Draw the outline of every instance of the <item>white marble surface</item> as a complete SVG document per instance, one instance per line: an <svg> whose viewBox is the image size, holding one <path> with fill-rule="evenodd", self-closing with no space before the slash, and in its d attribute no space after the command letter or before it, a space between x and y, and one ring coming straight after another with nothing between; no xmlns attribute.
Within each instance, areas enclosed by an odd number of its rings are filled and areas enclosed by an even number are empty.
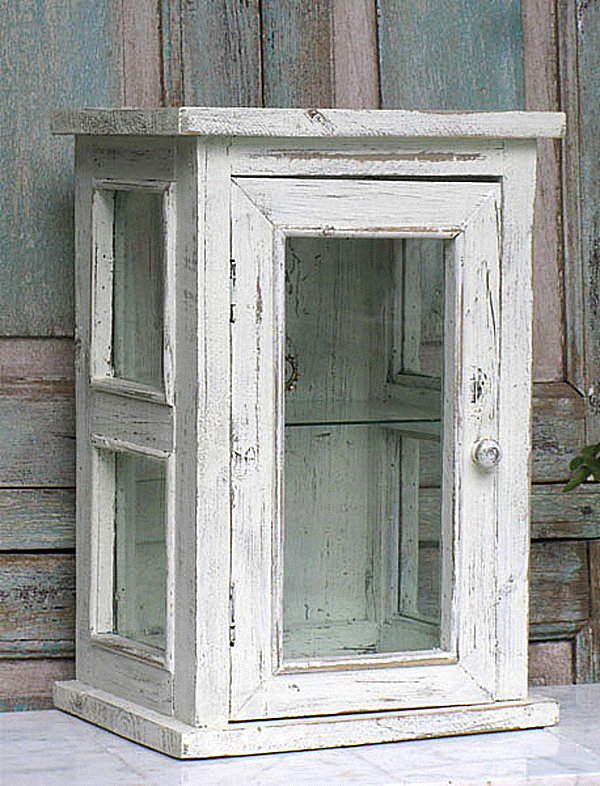
<svg viewBox="0 0 600 786"><path fill-rule="evenodd" d="M368 786L400 786L404 784L424 784L432 786L515 786L522 784L553 786L571 784L600 786L600 684L585 686L569 686L538 689L540 693L558 698L561 704L561 723L552 729L490 734L312 752L304 752L202 761L180 762L146 749L58 711L46 711L0 714L0 786L202 786L334 786L345 784L364 784Z"/></svg>

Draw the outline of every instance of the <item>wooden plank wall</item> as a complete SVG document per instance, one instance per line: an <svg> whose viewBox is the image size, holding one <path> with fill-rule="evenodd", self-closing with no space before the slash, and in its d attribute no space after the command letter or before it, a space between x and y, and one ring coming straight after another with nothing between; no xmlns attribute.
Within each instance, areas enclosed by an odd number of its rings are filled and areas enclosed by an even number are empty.
<svg viewBox="0 0 600 786"><path fill-rule="evenodd" d="M535 368L531 625L533 682L598 679L600 656L600 502L594 487L566 496L560 491L569 459L585 439L599 439L600 397L599 305L600 301L600 153L600 5L582 0L462 0L446 4L431 0L163 0L100 0L66 5L55 0L7 0L0 34L2 82L6 97L0 114L6 175L2 192L0 327L0 708L45 707L51 681L72 674L74 517L72 357L72 141L49 136L48 111L58 105L225 105L386 107L466 109L565 108L570 113L567 145L544 143L541 147L541 174L536 209L534 357ZM591 391L591 408L581 393Z"/></svg>

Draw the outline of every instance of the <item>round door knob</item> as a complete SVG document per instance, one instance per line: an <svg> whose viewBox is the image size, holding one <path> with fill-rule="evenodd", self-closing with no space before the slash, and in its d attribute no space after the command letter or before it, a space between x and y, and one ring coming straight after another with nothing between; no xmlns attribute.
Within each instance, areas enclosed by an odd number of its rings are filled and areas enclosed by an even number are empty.
<svg viewBox="0 0 600 786"><path fill-rule="evenodd" d="M502 454L501 448L495 440L489 439L482 439L475 444L473 448L472 455L474 462L482 469L488 471L495 469L501 460Z"/></svg>

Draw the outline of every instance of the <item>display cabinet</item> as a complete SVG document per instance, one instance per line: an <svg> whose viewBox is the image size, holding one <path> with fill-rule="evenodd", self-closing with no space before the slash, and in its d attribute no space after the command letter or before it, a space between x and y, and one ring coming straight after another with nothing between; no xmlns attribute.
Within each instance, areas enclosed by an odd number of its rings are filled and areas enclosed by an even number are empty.
<svg viewBox="0 0 600 786"><path fill-rule="evenodd" d="M77 559L77 680L55 684L56 706L175 757L202 757L344 745L548 725L557 721L556 703L527 693L528 505L530 445L531 251L536 139L563 135L563 114L521 112L445 114L392 111L290 110L184 108L156 110L63 110L55 115L54 132L76 134Z"/></svg>

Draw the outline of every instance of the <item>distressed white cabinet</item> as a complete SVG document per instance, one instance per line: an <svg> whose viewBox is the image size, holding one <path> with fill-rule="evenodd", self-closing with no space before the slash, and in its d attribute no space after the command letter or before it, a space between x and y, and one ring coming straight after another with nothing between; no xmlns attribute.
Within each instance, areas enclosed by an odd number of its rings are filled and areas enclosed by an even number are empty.
<svg viewBox="0 0 600 786"><path fill-rule="evenodd" d="M55 705L136 741L182 758L334 746L553 724L557 705L527 694L528 503L530 436L531 236L537 138L562 136L565 117L548 113L443 114L390 111L218 109L68 110L55 115L54 131L76 135L77 443L77 680L55 685Z"/></svg>

